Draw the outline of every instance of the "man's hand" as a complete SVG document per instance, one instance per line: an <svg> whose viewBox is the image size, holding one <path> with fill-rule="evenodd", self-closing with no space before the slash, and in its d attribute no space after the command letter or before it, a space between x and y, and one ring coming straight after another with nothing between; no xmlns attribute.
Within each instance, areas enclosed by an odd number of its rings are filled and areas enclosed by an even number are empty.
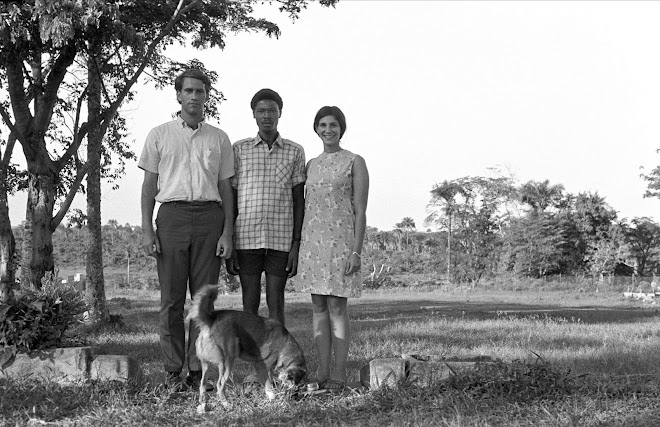
<svg viewBox="0 0 660 427"><path fill-rule="evenodd" d="M161 251L161 248L159 240L155 232L151 229L145 229L142 234L142 246L144 253L148 256L156 257Z"/></svg>
<svg viewBox="0 0 660 427"><path fill-rule="evenodd" d="M291 278L297 275L298 262L300 242L293 242L291 249L289 253L287 265L286 270L288 273L288 278Z"/></svg>
<svg viewBox="0 0 660 427"><path fill-rule="evenodd" d="M216 255L226 260L231 258L233 250L233 245L232 238L227 236L224 233L219 239L216 248Z"/></svg>
<svg viewBox="0 0 660 427"><path fill-rule="evenodd" d="M236 275L239 274L240 267L239 265L236 251L232 251L232 253L230 257L225 260L225 264L227 272L232 275Z"/></svg>

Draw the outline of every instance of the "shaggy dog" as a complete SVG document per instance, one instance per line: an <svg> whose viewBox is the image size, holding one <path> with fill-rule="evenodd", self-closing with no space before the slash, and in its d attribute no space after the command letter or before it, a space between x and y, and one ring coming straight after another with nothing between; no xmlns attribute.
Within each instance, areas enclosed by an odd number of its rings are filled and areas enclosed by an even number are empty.
<svg viewBox="0 0 660 427"><path fill-rule="evenodd" d="M196 323L200 331L196 344L197 355L202 365L202 376L199 389L200 393L198 412L207 411L205 385L210 364L218 365L217 398L224 406L227 402L224 393L225 384L231 373L236 357L254 364L259 382L263 385L268 399L274 399L273 377L290 386L299 384L306 374L306 365L302 349L291 334L277 321L241 311L229 310L214 310L213 305L220 288L216 285L207 285L196 294L188 318Z"/></svg>

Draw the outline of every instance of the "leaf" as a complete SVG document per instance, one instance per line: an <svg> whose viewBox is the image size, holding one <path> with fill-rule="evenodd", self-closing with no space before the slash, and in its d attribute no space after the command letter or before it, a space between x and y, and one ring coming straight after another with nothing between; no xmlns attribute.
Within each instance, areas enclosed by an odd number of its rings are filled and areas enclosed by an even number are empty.
<svg viewBox="0 0 660 427"><path fill-rule="evenodd" d="M43 301L33 301L28 304L29 307L41 312L43 311L43 307L44 303Z"/></svg>
<svg viewBox="0 0 660 427"><path fill-rule="evenodd" d="M0 319L4 319L4 316L5 318L7 312L10 310L11 306L6 304L0 304Z"/></svg>
<svg viewBox="0 0 660 427"><path fill-rule="evenodd" d="M14 361L16 356L15 349L13 348L2 348L4 349L0 349L0 369L5 369L9 367Z"/></svg>

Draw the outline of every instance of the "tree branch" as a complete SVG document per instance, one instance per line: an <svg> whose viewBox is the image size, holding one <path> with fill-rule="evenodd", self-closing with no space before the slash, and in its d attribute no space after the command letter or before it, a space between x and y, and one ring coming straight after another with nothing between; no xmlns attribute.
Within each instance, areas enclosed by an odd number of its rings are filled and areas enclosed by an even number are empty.
<svg viewBox="0 0 660 427"><path fill-rule="evenodd" d="M15 119L14 125L17 126L11 131L16 131L20 141L24 143L27 136L24 132L29 130L33 117L29 108L29 104L24 94L24 88L23 65L22 61L15 52L15 58L6 62L6 67L7 89L9 93L13 112ZM2 112L3 118L10 127L11 120L3 107Z"/></svg>
<svg viewBox="0 0 660 427"><path fill-rule="evenodd" d="M202 0L192 0L189 4L184 6L185 0L180 0L175 11L165 27L160 32L156 38L150 43L140 64L134 74L126 83L124 87L117 96L116 100L110 104L109 108L104 111L99 117L99 124L103 128L100 130L104 133L119 107L129 92L132 87L137 81L148 64L157 47L164 38L171 32L175 25L179 22L181 17L200 2ZM91 124L96 126L96 123Z"/></svg>
<svg viewBox="0 0 660 427"><path fill-rule="evenodd" d="M7 145L4 153L0 162L0 169L6 170L9 165L15 144L17 138L15 132L12 131L9 136L7 141Z"/></svg>
<svg viewBox="0 0 660 427"><path fill-rule="evenodd" d="M76 117L74 122L73 137L73 141L57 162L58 169L60 170L67 164L69 160L79 148L85 135L86 135L88 126L86 122L79 126L82 103L89 88L85 87L84 91L78 99L76 110Z"/></svg>
<svg viewBox="0 0 660 427"><path fill-rule="evenodd" d="M0 106L0 115L8 128L9 128L11 133L17 133L19 132L15 125L11 119L8 112L4 107Z"/></svg>
<svg viewBox="0 0 660 427"><path fill-rule="evenodd" d="M68 71L68 67L74 62L76 54L75 42L70 42L61 50L60 54L55 61L52 69L44 86L43 93L43 104L35 113L35 130L40 134L45 134L49 126L53 111L58 98L57 93Z"/></svg>
<svg viewBox="0 0 660 427"><path fill-rule="evenodd" d="M73 180L67 193L66 197L60 206L60 208L57 213L52 219L50 225L51 230L54 232L64 218L69 209L88 170L88 163L86 163L78 167L75 179Z"/></svg>

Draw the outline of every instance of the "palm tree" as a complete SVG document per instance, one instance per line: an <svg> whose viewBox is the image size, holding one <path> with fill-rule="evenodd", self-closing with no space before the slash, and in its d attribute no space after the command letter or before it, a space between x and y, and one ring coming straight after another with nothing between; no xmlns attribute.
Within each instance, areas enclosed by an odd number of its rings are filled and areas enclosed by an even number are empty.
<svg viewBox="0 0 660 427"><path fill-rule="evenodd" d="M413 231L416 227L414 220L410 217L404 217L401 222L397 223L395 226L396 228L401 230L405 233L406 241L406 249L408 249L409 243L409 233Z"/></svg>
<svg viewBox="0 0 660 427"><path fill-rule="evenodd" d="M457 208L456 196L461 195L466 198L469 193L468 189L459 180L451 181L445 181L440 184L435 184L431 190L432 198L427 208L435 209L439 209L440 213L436 212L432 212L426 220L427 223L433 223L442 224L443 216L447 221L446 225L447 231L447 280L451 280L451 249L452 227L452 220Z"/></svg>
<svg viewBox="0 0 660 427"><path fill-rule="evenodd" d="M536 216L540 213L545 211L549 207L557 207L561 204L564 188L564 186L560 184L551 185L548 179L542 182L529 181L522 186L520 191L521 195L521 202L530 206L532 216Z"/></svg>

